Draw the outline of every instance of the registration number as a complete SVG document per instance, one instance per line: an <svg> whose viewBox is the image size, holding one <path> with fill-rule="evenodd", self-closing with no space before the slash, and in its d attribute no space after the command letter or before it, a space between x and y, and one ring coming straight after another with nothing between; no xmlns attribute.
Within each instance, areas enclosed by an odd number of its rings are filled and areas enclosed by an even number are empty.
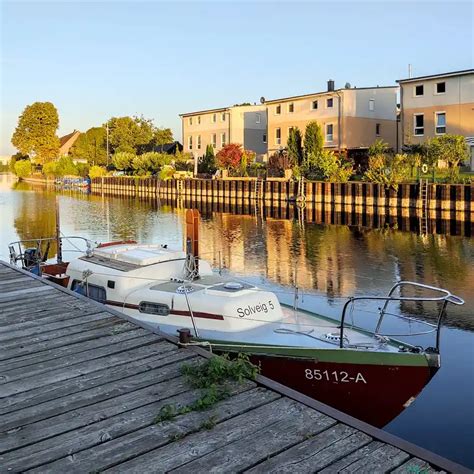
<svg viewBox="0 0 474 474"><path fill-rule="evenodd" d="M317 369L305 369L305 375L306 379L310 380L323 381L327 381L335 383L362 383L367 384L367 382L363 375L359 372L353 376L348 373L344 371L332 371Z"/></svg>

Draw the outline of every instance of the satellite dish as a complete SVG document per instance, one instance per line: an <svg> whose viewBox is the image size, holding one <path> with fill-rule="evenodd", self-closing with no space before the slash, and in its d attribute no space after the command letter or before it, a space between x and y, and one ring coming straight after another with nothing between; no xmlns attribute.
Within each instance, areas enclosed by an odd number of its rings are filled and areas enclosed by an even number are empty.
<svg viewBox="0 0 474 474"><path fill-rule="evenodd" d="M345 87L345 89L350 89L351 88L351 84L348 82L346 82Z"/></svg>
<svg viewBox="0 0 474 474"><path fill-rule="evenodd" d="M260 99L260 103L263 104L265 103L265 97L262 96Z"/></svg>

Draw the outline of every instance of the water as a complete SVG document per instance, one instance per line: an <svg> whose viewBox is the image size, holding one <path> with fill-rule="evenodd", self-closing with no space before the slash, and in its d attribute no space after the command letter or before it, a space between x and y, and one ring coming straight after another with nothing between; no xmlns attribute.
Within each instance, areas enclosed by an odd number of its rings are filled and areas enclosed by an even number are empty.
<svg viewBox="0 0 474 474"><path fill-rule="evenodd" d="M304 290L300 305L309 309L317 302L324 305L326 314L338 317L344 297L356 294L378 295L387 291L397 279L406 279L447 288L467 301L463 307L450 307L441 340L442 368L414 402L384 429L390 432L467 466L474 467L474 351L474 239L465 237L441 235L422 236L389 228L374 229L336 225L303 224L296 220L274 219L251 215L237 215L213 212L202 216L200 235L202 256L218 266L219 262L230 271L277 290L284 301L292 302L294 282ZM182 246L184 212L154 200L127 199L63 193L59 197L62 232L67 235L79 235L98 241L134 239L141 242L165 243ZM8 260L7 244L12 240L54 235L56 194L21 183L17 185L9 176L0 174L0 259ZM435 316L434 307L414 308L431 321Z"/></svg>

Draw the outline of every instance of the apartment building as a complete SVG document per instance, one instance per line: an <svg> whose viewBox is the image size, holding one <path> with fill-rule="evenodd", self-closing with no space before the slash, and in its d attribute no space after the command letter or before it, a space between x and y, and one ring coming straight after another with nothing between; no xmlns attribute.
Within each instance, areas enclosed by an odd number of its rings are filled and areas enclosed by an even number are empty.
<svg viewBox="0 0 474 474"><path fill-rule="evenodd" d="M267 148L267 120L266 107L262 105L242 105L180 114L182 122L182 132L184 151L192 154L195 158L204 155L207 145L212 145L216 153L228 143L237 143L242 145L245 149L254 151L258 155L266 154Z"/></svg>
<svg viewBox="0 0 474 474"><path fill-rule="evenodd" d="M334 81L330 80L326 91L266 101L268 120L268 153L270 154L286 146L291 127L298 127L304 135L305 126L311 121L317 121L322 127L326 148L342 151L347 151L350 156L365 150L378 138L382 139L395 149L397 145L397 86L361 88L351 87L348 83L344 89L334 89Z"/></svg>
<svg viewBox="0 0 474 474"><path fill-rule="evenodd" d="M455 134L465 136L471 155L471 169L474 169L474 69L466 70L434 75L410 78L397 81L400 85L401 120L402 140L403 145L419 144L433 137L445 134Z"/></svg>

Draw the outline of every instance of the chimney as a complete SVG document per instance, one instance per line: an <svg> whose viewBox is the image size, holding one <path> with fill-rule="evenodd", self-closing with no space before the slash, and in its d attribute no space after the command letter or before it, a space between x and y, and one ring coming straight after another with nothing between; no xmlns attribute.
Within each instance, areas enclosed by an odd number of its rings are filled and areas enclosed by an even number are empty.
<svg viewBox="0 0 474 474"><path fill-rule="evenodd" d="M334 91L334 81L331 79L327 81L327 88L328 92L330 92Z"/></svg>

